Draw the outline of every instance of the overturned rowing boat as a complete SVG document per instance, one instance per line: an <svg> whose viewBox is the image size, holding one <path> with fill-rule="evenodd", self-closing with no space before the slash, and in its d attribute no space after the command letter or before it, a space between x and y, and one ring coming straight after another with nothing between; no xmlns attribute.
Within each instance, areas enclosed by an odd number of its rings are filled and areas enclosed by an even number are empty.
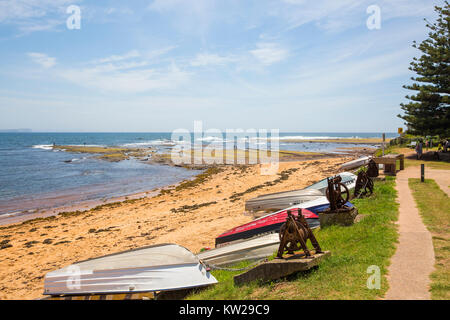
<svg viewBox="0 0 450 320"><path fill-rule="evenodd" d="M75 295L121 293L152 292L156 291L177 290L205 286L217 283L216 279L208 272L206 268L193 253L181 246L174 244L160 244L109 255L76 263L69 266L46 274L44 284L44 295Z"/></svg>
<svg viewBox="0 0 450 320"><path fill-rule="evenodd" d="M216 248L237 241L247 239L269 233L278 233L282 224L286 221L287 214L287 210L291 210L293 215L297 215L299 210L301 210L310 228L313 229L319 227L320 225L318 213L324 211L330 207L330 203L324 195L318 199L306 202L272 213L267 214L250 222L234 228L225 232L218 236L215 240ZM354 205L348 202L345 205L350 208Z"/></svg>
<svg viewBox="0 0 450 320"><path fill-rule="evenodd" d="M298 205L314 200L321 199L326 194L327 184L327 179L324 179L303 189L261 195L245 202L245 211L253 213L263 211L267 213L278 211L291 206ZM343 179L340 181L350 189L355 187L357 176L348 172L343 172L338 175Z"/></svg>
<svg viewBox="0 0 450 320"><path fill-rule="evenodd" d="M287 215L287 209L279 212L265 216L227 231L218 236L215 240L215 245L217 247L236 242L270 233L278 233L282 224L286 221ZM302 213L311 228L316 228L319 224L319 220L317 214L309 210L304 209L294 208L291 213L296 216L300 210Z"/></svg>
<svg viewBox="0 0 450 320"><path fill-rule="evenodd" d="M338 174L341 178L341 183L345 185L348 189L351 189L355 187L355 184L358 176L350 172L343 172ZM305 190L309 190L311 189L318 190L324 195L326 195L326 190L328 186L328 181L327 183L328 178L325 178L314 184L305 188Z"/></svg>
<svg viewBox="0 0 450 320"><path fill-rule="evenodd" d="M349 162L342 164L341 167L342 170L348 170L355 169L368 164L371 158L372 157L365 156Z"/></svg>
<svg viewBox="0 0 450 320"><path fill-rule="evenodd" d="M220 266L231 265L243 261L251 261L258 260L269 257L278 249L280 240L278 233L272 233L242 241L238 241L225 246L220 247L202 252L197 255L200 260L211 266Z"/></svg>
<svg viewBox="0 0 450 320"><path fill-rule="evenodd" d="M309 190L302 189L304 190L298 190L266 195L257 197L246 201L245 206L245 210L249 212L257 212L261 211L270 212L274 212L293 205L299 204L313 200L323 196L324 195L318 190L311 189Z"/></svg>

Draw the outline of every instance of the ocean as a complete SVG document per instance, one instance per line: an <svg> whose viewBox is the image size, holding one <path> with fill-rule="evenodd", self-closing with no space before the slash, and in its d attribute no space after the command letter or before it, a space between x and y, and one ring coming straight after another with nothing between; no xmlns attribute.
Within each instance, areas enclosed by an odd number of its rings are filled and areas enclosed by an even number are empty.
<svg viewBox="0 0 450 320"><path fill-rule="evenodd" d="M169 149L171 144L178 141L171 141L171 133L0 133L0 215L8 215L78 203L88 200L105 199L143 192L179 182L194 177L200 171L168 166L143 163L137 160L127 160L119 162L109 162L96 159L88 154L79 154L53 150L52 145L122 146L127 147L153 147L160 151ZM350 144L338 145L331 143L294 143L289 140L298 139L381 138L381 133L280 133L279 149L286 150L321 152L335 152L337 147L355 146ZM222 144L226 138L204 136L194 143L199 144ZM251 148L257 147L261 142L257 140L247 144ZM387 138L397 137L396 133L386 133Z"/></svg>

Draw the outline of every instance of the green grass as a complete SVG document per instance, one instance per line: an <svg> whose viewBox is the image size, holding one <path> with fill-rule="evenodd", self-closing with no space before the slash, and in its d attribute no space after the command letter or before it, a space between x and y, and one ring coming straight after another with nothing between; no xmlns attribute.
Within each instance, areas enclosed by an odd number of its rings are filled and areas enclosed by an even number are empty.
<svg viewBox="0 0 450 320"><path fill-rule="evenodd" d="M419 160L407 158L405 156L405 168L413 166L419 166L423 163L428 167L435 169L441 169L450 170L450 162L442 160L440 161L425 159ZM385 150L385 154L405 154L414 151L414 149L410 149L405 147L393 146L388 146ZM379 158L382 154L382 150L378 149L374 155ZM429 151L433 150L436 151L437 147L427 150ZM399 170L399 161L397 161L397 170ZM424 148L424 154L428 151Z"/></svg>
<svg viewBox="0 0 450 320"><path fill-rule="evenodd" d="M411 159L405 159L405 168L413 166L420 166L423 162L427 168L428 167L435 169L442 170L450 170L450 162L440 161L417 160Z"/></svg>
<svg viewBox="0 0 450 320"><path fill-rule="evenodd" d="M434 180L426 179L424 183L420 183L420 179L409 179L409 185L417 204L420 213L426 226L432 235L436 261L435 266L435 270L431 275L432 284L431 285L431 293L432 299L446 300L450 300L450 204L449 197L439 187Z"/></svg>
<svg viewBox="0 0 450 320"><path fill-rule="evenodd" d="M323 261L318 268L283 279L269 283L253 283L237 287L233 284L233 276L241 272L216 271L212 272L219 282L218 284L189 296L188 299L375 299L383 297L388 288L386 276L390 258L395 251L395 245L398 236L396 227L394 223L398 217L398 206L396 202L395 179L388 176L385 182L376 181L374 195L369 198L353 200L360 213L366 217L351 227L334 226L314 231L323 250L331 250L331 256ZM367 268L372 265L379 266L382 274L381 289L369 290L366 285L368 277ZM246 266L245 262L238 267Z"/></svg>

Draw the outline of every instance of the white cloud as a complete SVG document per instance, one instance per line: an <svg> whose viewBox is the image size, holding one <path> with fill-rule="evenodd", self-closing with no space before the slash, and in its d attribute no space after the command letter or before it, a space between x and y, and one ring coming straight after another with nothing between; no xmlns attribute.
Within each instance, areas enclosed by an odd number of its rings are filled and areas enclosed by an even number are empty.
<svg viewBox="0 0 450 320"><path fill-rule="evenodd" d="M144 53L142 53L137 50L133 50L121 55L112 55L89 62L86 67L80 68L70 68L57 70L56 76L80 86L114 92L125 93L131 93L148 92L160 89L170 89L175 88L184 83L188 80L189 74L181 69L173 62L167 67L148 67L154 63L153 58L164 54L176 47L171 46Z"/></svg>
<svg viewBox="0 0 450 320"><path fill-rule="evenodd" d="M115 62L129 59L134 58L140 57L140 54L136 49L122 55L112 55L108 57L97 60L95 61L99 63Z"/></svg>
<svg viewBox="0 0 450 320"><path fill-rule="evenodd" d="M411 17L421 17L426 16L432 13L434 5L432 1L414 0L379 0L375 2L372 0L318 0L314 1L298 0L282 0L286 4L277 10L276 15L284 19L288 22L288 29L296 28L309 23L314 23L321 29L332 32L339 32L349 28L358 26L365 27L365 22L369 16L366 12L367 7L374 4L381 8L381 15L382 23L394 18Z"/></svg>
<svg viewBox="0 0 450 320"><path fill-rule="evenodd" d="M134 13L135 12L131 9L127 7L118 7L120 8L113 7L109 7L111 8L107 8L103 11L107 14L105 15L129 15Z"/></svg>
<svg viewBox="0 0 450 320"><path fill-rule="evenodd" d="M6 24L14 26L20 31L22 35L38 31L48 31L56 29L59 25L65 25L66 15L66 8L81 1L82 0L0 0L0 24Z"/></svg>
<svg viewBox="0 0 450 320"><path fill-rule="evenodd" d="M164 16L166 20L182 33L195 34L203 36L208 30L211 24L215 23L223 12L218 11L216 1L212 0L155 0L148 6L148 10L152 11Z"/></svg>
<svg viewBox="0 0 450 320"><path fill-rule="evenodd" d="M231 62L235 62L236 58L235 57L227 56L221 56L217 54L203 53L201 53L196 56L194 60L192 60L190 64L193 66L198 66L219 65L225 65Z"/></svg>
<svg viewBox="0 0 450 320"><path fill-rule="evenodd" d="M146 61L150 63L150 59L154 59L155 58L166 54L177 47L175 46L168 46L163 48L153 50L146 52L141 52L137 50L132 50L121 55L113 55L91 61L92 64L115 63L128 60L135 60L140 59Z"/></svg>
<svg viewBox="0 0 450 320"><path fill-rule="evenodd" d="M40 65L45 68L49 68L53 67L56 63L56 59L45 54L41 53L33 52L29 52L28 55L34 62Z"/></svg>
<svg viewBox="0 0 450 320"><path fill-rule="evenodd" d="M15 21L23 19L40 18L52 13L64 13L67 6L75 3L80 1L78 0L0 0L0 22L11 21Z"/></svg>
<svg viewBox="0 0 450 320"><path fill-rule="evenodd" d="M163 54L175 47L172 46L143 53L136 50L132 50L122 55L112 55L99 59L78 64L77 66L67 67L62 62L56 69L56 58L51 57L44 53L32 52L27 54L33 61L48 70L36 70L35 75L41 77L44 75L48 79L52 78L60 80L63 79L76 85L82 87L104 91L120 93L132 93L151 92L155 90L168 90L176 88L188 81L190 74L178 67L174 61L168 64L163 60L155 62L152 58Z"/></svg>
<svg viewBox="0 0 450 320"><path fill-rule="evenodd" d="M250 53L259 60L262 64L266 65L270 65L274 63L282 61L288 57L288 50L281 47L275 43L257 43L257 49L251 50Z"/></svg>
<svg viewBox="0 0 450 320"><path fill-rule="evenodd" d="M125 66L119 67L110 66L106 68L99 68L67 69L59 71L58 76L79 86L87 87L91 89L99 89L103 91L108 91L122 93L132 93L147 92L162 89L172 89L186 82L189 77L188 73L181 70L174 64L166 68L154 69L149 68L143 69L130 69Z"/></svg>

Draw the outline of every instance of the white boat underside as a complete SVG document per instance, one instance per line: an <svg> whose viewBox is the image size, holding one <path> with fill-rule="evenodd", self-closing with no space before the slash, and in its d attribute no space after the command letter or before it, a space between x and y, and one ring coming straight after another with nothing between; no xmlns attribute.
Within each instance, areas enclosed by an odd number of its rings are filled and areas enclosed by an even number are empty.
<svg viewBox="0 0 450 320"><path fill-rule="evenodd" d="M372 157L365 156L367 157L362 157L358 159L342 164L341 167L342 170L350 170L355 169L368 164L371 158Z"/></svg>
<svg viewBox="0 0 450 320"><path fill-rule="evenodd" d="M175 290L210 285L218 282L207 270L205 266L201 264L197 257L184 247L172 244L163 244L115 254L97 258L74 264L64 268L46 274L44 284L44 295L70 295L112 293L149 292L154 291Z"/></svg>
<svg viewBox="0 0 450 320"><path fill-rule="evenodd" d="M281 210L285 208L306 203L310 201L318 200L326 194L327 184L327 179L324 179L316 183L303 189L269 194L261 195L255 198L246 201L245 206L246 211L253 212L264 211L268 213ZM355 187L357 176L348 172L344 172L339 174L342 178L342 182L346 185L349 190Z"/></svg>
<svg viewBox="0 0 450 320"><path fill-rule="evenodd" d="M278 233L273 233L251 239L233 243L225 246L205 251L198 254L198 258L211 266L222 266L234 264L243 261L250 261L263 259L268 257L278 250L279 244L280 242Z"/></svg>
<svg viewBox="0 0 450 320"><path fill-rule="evenodd" d="M245 205L245 210L250 211L257 212L262 210L270 212L277 211L290 206L318 199L319 198L324 196L320 191L316 190L298 190L284 193L278 196L265 197L259 198L255 198L247 201Z"/></svg>

